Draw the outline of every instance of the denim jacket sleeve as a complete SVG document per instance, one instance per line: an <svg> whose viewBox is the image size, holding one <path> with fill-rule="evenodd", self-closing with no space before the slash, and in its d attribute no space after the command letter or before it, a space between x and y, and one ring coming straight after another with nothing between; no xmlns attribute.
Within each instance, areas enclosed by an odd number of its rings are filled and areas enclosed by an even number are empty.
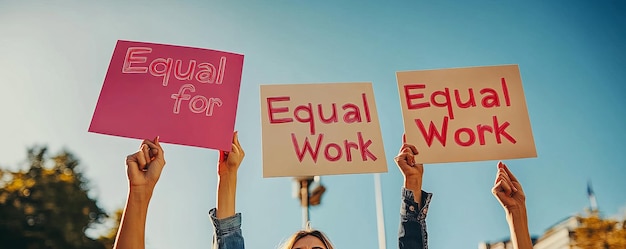
<svg viewBox="0 0 626 249"><path fill-rule="evenodd" d="M425 221L428 209L432 196L433 194L422 191L422 197L419 206L414 200L414 195L413 191L403 188L402 189L402 198L400 214L400 226L398 238L400 249L427 249L428 245L426 223Z"/></svg>
<svg viewBox="0 0 626 249"><path fill-rule="evenodd" d="M214 228L213 242L212 249L244 249L244 239L242 235L241 226L241 213L237 213L233 216L226 218L222 219L218 219L215 214L216 210L215 207L209 211L209 215L212 221Z"/></svg>

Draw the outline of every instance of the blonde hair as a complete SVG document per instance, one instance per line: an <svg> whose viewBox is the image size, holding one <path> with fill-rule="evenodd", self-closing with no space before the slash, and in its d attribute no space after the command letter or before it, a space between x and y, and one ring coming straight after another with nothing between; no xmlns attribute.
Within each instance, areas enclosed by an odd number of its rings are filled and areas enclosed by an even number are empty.
<svg viewBox="0 0 626 249"><path fill-rule="evenodd" d="M322 242L325 246L328 249L334 249L334 247L327 236L322 232L318 230L312 229L310 225L310 222L307 222L305 229L301 230L300 230L295 233L280 246L279 245L279 249L292 249L296 242L303 238L307 236L312 236L317 238L322 241Z"/></svg>

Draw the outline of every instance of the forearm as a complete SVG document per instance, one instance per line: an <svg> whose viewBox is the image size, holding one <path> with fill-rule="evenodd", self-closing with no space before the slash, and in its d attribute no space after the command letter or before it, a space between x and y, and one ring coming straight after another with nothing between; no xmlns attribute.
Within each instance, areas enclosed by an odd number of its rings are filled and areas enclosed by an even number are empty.
<svg viewBox="0 0 626 249"><path fill-rule="evenodd" d="M533 247L528 228L528 224L526 210L525 208L515 208L517 209L506 210L506 218L509 225L510 232L511 236L511 240L513 244L515 249L532 249Z"/></svg>
<svg viewBox="0 0 626 249"><path fill-rule="evenodd" d="M236 198L237 176L237 172L218 176L217 197L216 204L216 217L219 219L230 217L235 215L235 202Z"/></svg>
<svg viewBox="0 0 626 249"><path fill-rule="evenodd" d="M422 200L421 195L422 197L422 179L420 175L420 177L414 176L416 177L405 177L404 182L404 188L405 188L412 191L414 195L414 201L419 204L420 204L421 200Z"/></svg>
<svg viewBox="0 0 626 249"><path fill-rule="evenodd" d="M141 249L145 248L145 227L149 202L151 198L151 191L145 191L142 189L131 189L129 192L128 197L115 242L114 249Z"/></svg>

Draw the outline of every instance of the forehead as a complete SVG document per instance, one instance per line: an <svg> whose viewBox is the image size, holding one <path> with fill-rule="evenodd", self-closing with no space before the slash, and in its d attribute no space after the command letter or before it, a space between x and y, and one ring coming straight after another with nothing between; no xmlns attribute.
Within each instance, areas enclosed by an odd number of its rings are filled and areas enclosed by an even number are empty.
<svg viewBox="0 0 626 249"><path fill-rule="evenodd" d="M292 248L293 249L327 249L323 242L318 238L314 236L310 235L306 235L308 236L303 237L296 242Z"/></svg>

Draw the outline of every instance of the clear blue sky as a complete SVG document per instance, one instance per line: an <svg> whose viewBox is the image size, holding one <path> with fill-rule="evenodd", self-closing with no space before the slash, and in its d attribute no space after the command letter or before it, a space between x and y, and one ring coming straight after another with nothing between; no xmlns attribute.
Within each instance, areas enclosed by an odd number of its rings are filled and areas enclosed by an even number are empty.
<svg viewBox="0 0 626 249"><path fill-rule="evenodd" d="M48 144L54 152L66 147L80 157L100 204L110 211L123 206L127 189L123 158L138 148L138 140L87 133L88 128L115 43L118 39L164 43L216 49L245 54L245 59L236 127L247 155L240 170L237 206L244 218L243 231L249 248L274 248L282 240L301 227L301 213L297 200L292 198L291 178L262 179L259 103L259 85L278 83L347 82L373 81L390 172L382 175L382 181L387 248L397 248L399 197L402 178L392 161L398 149L403 126L395 78L395 71L506 64L519 64L538 154L537 158L506 161L522 183L526 194L531 234L537 234L569 215L581 212L587 206L586 183L591 179L602 212L608 216L618 214L626 205L625 131L626 107L626 7L623 1L469 1L270 1L121 1L0 1L0 166L15 168L24 167L26 148L35 144ZM148 248L209 248L213 231L206 212L215 205L216 151L166 144L167 165L152 201L148 216L147 242ZM424 189L435 193L427 221L431 248L476 248L479 242L509 236L502 209L490 193L496 161L481 162L426 165ZM313 226L326 232L338 248L377 248L373 175L365 174L322 177L328 189L321 206L312 209Z"/></svg>

